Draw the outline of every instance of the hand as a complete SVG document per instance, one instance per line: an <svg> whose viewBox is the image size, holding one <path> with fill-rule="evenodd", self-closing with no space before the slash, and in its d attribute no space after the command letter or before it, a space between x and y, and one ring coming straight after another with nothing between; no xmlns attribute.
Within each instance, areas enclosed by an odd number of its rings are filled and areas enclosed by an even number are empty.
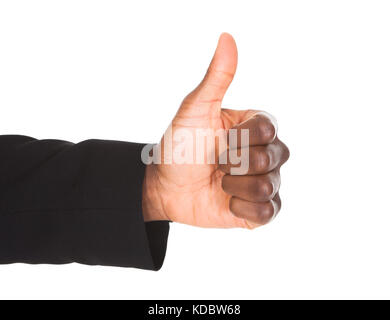
<svg viewBox="0 0 390 320"><path fill-rule="evenodd" d="M163 160L161 164L149 164L146 169L143 192L143 208L145 221L158 220L167 220L196 226L225 228L238 227L251 229L267 223L275 217L280 209L281 203L278 191L280 186L280 167L289 157L289 150L276 136L277 130L275 121L268 113L251 110L241 111L221 109L222 100L235 74L237 63L237 49L233 36L222 33L215 53L206 75L198 87L185 98L170 126L159 145ZM228 140L229 149L221 150L218 144L204 146L205 155L217 156L218 163L202 162L170 163L165 159L172 159L175 153L173 149L179 145L193 149L193 144L186 140L179 142L174 140L170 148L166 148L168 142L165 137L180 133L184 130L193 134L201 128L210 129L214 132L234 132L229 129L238 129L238 145L233 147L233 141ZM233 150L245 155L249 165L247 172L232 175L232 169L241 166L234 163L228 150ZM249 142L241 142L241 129L249 129ZM228 158L226 163L218 164L224 157Z"/></svg>

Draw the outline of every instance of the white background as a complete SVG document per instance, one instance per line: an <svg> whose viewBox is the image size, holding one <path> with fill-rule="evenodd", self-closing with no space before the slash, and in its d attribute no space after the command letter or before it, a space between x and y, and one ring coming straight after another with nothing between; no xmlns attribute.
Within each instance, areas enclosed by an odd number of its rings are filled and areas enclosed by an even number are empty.
<svg viewBox="0 0 390 320"><path fill-rule="evenodd" d="M291 159L282 172L283 185L281 191L283 206L280 216L270 225L254 231L236 230L205 230L177 224L172 225L166 261L160 272L105 267L12 265L0 267L0 298L232 298L390 298L389 122L390 96L390 6L388 1L226 1L21 1L0 1L0 134L20 133L40 138L58 138L77 142L89 138L115 139L139 142L157 142L166 128L183 98L202 78L221 32L226 31L236 36L239 52L238 73L224 101L224 106L239 109L254 108L266 110L278 118L281 138L291 148Z"/></svg>

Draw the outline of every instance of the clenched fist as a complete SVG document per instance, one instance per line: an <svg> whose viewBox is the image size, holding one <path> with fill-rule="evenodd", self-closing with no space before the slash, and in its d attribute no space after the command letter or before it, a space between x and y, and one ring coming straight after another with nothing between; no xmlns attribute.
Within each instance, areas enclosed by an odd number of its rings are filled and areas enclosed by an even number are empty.
<svg viewBox="0 0 390 320"><path fill-rule="evenodd" d="M287 147L278 139L276 121L268 113L252 110L242 111L221 109L222 100L234 76L237 65L237 49L233 36L222 33L215 53L205 77L198 87L185 98L176 115L160 143L153 151L153 157L161 159L146 166L146 170L143 189L143 208L145 221L158 220L167 220L196 226L224 228L239 227L252 229L265 224L272 220L280 210L281 204L279 194L281 165L287 161L289 154ZM199 136L199 132L208 132L208 137ZM198 143L201 138L203 143Z"/></svg>

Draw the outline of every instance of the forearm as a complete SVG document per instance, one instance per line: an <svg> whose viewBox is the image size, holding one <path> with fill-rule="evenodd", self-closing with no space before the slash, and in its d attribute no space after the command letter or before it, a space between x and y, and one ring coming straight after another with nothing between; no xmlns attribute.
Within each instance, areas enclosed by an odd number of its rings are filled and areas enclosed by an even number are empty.
<svg viewBox="0 0 390 320"><path fill-rule="evenodd" d="M159 269L165 254L167 236L169 227L167 222L150 222L145 224L142 212L142 190L145 168L140 156L143 145L124 142L91 140L76 144L55 140L36 140L28 137L16 136L0 136L0 143L0 263L24 262L31 263L67 263L71 262L144 268L149 269Z"/></svg>

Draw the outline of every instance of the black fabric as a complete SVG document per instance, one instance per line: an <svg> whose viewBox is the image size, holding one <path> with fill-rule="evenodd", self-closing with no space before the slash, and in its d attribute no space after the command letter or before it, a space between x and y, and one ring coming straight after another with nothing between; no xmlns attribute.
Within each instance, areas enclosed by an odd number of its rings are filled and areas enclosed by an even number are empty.
<svg viewBox="0 0 390 320"><path fill-rule="evenodd" d="M94 140L89 140L77 144L56 140L38 140L23 136L0 136L0 264L17 263L44 264L62 264L74 262L91 265L102 265L140 268L154 270L160 269L164 260L170 223L163 221L144 223L142 212L142 187L145 168L140 156L143 145L125 142Z"/></svg>

